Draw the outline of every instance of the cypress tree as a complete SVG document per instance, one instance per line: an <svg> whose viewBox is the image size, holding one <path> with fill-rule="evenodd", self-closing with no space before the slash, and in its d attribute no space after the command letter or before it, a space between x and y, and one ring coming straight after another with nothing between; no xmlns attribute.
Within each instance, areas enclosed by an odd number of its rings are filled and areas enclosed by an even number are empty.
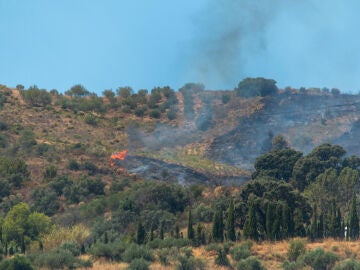
<svg viewBox="0 0 360 270"><path fill-rule="evenodd" d="M228 240L233 241L237 240L236 239L235 226L235 221L234 204L232 199L231 199L227 212L227 216L226 229Z"/></svg>
<svg viewBox="0 0 360 270"><path fill-rule="evenodd" d="M282 209L281 204L278 204L276 208L275 214L272 231L272 237L276 240L281 240L281 223L282 217L281 219Z"/></svg>
<svg viewBox="0 0 360 270"><path fill-rule="evenodd" d="M287 204L285 202L282 206L282 217L281 215L282 220L281 224L282 238L286 238L292 236L293 227L293 223L292 218L290 214L290 210Z"/></svg>
<svg viewBox="0 0 360 270"><path fill-rule="evenodd" d="M212 235L214 240L218 242L223 242L223 233L224 229L223 218L222 210L220 209L215 212L214 217L212 231Z"/></svg>
<svg viewBox="0 0 360 270"><path fill-rule="evenodd" d="M349 223L350 229L350 235L349 235L351 240L355 240L359 238L359 220L356 207L356 198L354 193L352 200L352 202L350 212L350 225Z"/></svg>
<svg viewBox="0 0 360 270"><path fill-rule="evenodd" d="M340 238L340 239L343 238L342 221L341 212L339 207L337 210L337 212L335 226L335 237Z"/></svg>
<svg viewBox="0 0 360 270"><path fill-rule="evenodd" d="M164 222L161 222L160 227L159 238L163 240L164 238Z"/></svg>
<svg viewBox="0 0 360 270"><path fill-rule="evenodd" d="M329 230L330 237L331 235L334 239L335 238L337 237L336 228L336 222L337 218L336 213L336 207L335 200L333 200L332 203L331 213L330 217Z"/></svg>
<svg viewBox="0 0 360 270"><path fill-rule="evenodd" d="M144 226L142 224L141 220L139 220L138 225L136 239L137 244L141 245L142 244L144 243L145 239L146 232Z"/></svg>
<svg viewBox="0 0 360 270"><path fill-rule="evenodd" d="M194 232L192 217L191 210L190 208L189 213L188 221L188 225L187 229L188 227L187 233L188 239L193 240L194 240L195 233Z"/></svg>
<svg viewBox="0 0 360 270"><path fill-rule="evenodd" d="M243 232L245 237L248 238L255 240L259 240L259 234L257 228L257 222L255 210L255 206L253 202L251 202L250 205L247 216L244 226L244 230Z"/></svg>
<svg viewBox="0 0 360 270"><path fill-rule="evenodd" d="M304 221L303 214L300 208L296 208L294 211L294 233L295 235L300 237L304 237L306 234L304 226Z"/></svg>
<svg viewBox="0 0 360 270"><path fill-rule="evenodd" d="M269 240L273 240L273 229L274 213L274 209L273 205L269 202L267 205L266 214L266 222L265 226L266 232L266 238Z"/></svg>
<svg viewBox="0 0 360 270"><path fill-rule="evenodd" d="M312 241L316 239L318 235L317 214L317 206L315 203L313 211L312 219L310 227L309 237Z"/></svg>
<svg viewBox="0 0 360 270"><path fill-rule="evenodd" d="M319 217L319 221L317 231L317 237L320 239L324 238L324 216L322 212Z"/></svg>
<svg viewBox="0 0 360 270"><path fill-rule="evenodd" d="M180 238L180 231L178 223L175 228L175 238L178 239Z"/></svg>

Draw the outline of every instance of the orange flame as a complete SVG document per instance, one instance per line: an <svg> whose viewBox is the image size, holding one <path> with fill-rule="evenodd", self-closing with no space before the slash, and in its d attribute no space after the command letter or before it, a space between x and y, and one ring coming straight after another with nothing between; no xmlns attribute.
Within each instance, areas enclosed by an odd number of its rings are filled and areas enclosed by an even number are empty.
<svg viewBox="0 0 360 270"><path fill-rule="evenodd" d="M110 164L111 166L115 166L115 160L125 160L126 154L127 154L127 150L124 150L120 152L115 152L111 154L110 160Z"/></svg>

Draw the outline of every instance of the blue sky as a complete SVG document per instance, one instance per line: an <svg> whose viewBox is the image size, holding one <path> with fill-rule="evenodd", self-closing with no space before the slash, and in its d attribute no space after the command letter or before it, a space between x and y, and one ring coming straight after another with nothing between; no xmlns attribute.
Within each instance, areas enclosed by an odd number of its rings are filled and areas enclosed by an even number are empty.
<svg viewBox="0 0 360 270"><path fill-rule="evenodd" d="M358 29L360 25L360 1L350 0L317 0L292 1L280 0L74 0L0 0L0 83L12 86L22 84L28 87L35 84L42 88L65 91L75 84L83 84L88 90L100 93L105 89L115 89L120 86L130 86L136 90L168 85L176 89L188 82L203 82L207 89L232 89L245 77L265 77L275 79L280 87L290 86L297 87L336 87L345 92L360 92L360 37Z"/></svg>

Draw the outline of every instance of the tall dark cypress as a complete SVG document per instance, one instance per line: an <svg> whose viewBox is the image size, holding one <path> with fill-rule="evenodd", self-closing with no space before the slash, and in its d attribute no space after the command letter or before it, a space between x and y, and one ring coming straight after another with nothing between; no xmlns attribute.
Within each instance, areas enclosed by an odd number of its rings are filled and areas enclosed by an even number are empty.
<svg viewBox="0 0 360 270"><path fill-rule="evenodd" d="M303 214L300 208L296 208L294 211L294 235L302 237L304 237L306 234L304 226L304 219Z"/></svg>
<svg viewBox="0 0 360 270"><path fill-rule="evenodd" d="M143 244L145 240L146 232L144 226L143 226L141 221L139 221L138 224L136 239L137 244L141 245L142 244Z"/></svg>
<svg viewBox="0 0 360 270"><path fill-rule="evenodd" d="M309 237L312 241L316 239L318 235L318 229L317 212L317 205L315 204L313 209L313 213L310 228Z"/></svg>
<svg viewBox="0 0 360 270"><path fill-rule="evenodd" d="M194 240L195 233L194 232L192 217L191 210L190 208L189 212L187 232L188 239L193 240Z"/></svg>
<svg viewBox="0 0 360 270"><path fill-rule="evenodd" d="M349 225L350 233L349 235L351 240L355 240L359 238L359 220L356 207L356 198L354 193L352 200L350 212L350 223Z"/></svg>
<svg viewBox="0 0 360 270"><path fill-rule="evenodd" d="M227 217L226 228L227 236L228 240L233 241L237 240L236 239L235 226L235 220L234 203L232 199L231 199L227 212Z"/></svg>
<svg viewBox="0 0 360 270"><path fill-rule="evenodd" d="M222 242L223 240L223 233L224 229L223 218L222 210L220 209L218 209L215 213L214 215L212 233L213 239L218 242Z"/></svg>
<svg viewBox="0 0 360 270"><path fill-rule="evenodd" d="M266 237L268 240L272 240L274 239L273 235L273 231L274 213L274 206L270 203L272 202L268 202L266 212L266 222L265 226L266 232Z"/></svg>
<svg viewBox="0 0 360 270"><path fill-rule="evenodd" d="M317 231L317 238L321 239L324 238L324 216L322 212L319 217L319 219Z"/></svg>
<svg viewBox="0 0 360 270"><path fill-rule="evenodd" d="M335 237L342 239L343 237L343 233L342 220L340 208L338 208L337 211L335 227Z"/></svg>
<svg viewBox="0 0 360 270"><path fill-rule="evenodd" d="M282 213L282 209L281 204L278 204L276 207L274 219L272 231L273 238L276 240L281 240L281 227Z"/></svg>
<svg viewBox="0 0 360 270"><path fill-rule="evenodd" d="M250 239L257 240L255 241L259 240L259 235L257 225L257 221L256 217L255 206L253 202L251 202L250 205L246 219L243 232L245 237Z"/></svg>

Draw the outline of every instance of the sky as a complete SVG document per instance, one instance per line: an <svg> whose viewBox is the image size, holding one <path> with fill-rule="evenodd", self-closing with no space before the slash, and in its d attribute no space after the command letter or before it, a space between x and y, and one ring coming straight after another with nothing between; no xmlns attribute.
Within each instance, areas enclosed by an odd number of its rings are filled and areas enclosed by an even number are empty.
<svg viewBox="0 0 360 270"><path fill-rule="evenodd" d="M104 89L114 89L123 86L130 86L135 90L169 86L176 90L188 82L203 83L208 90L232 90L245 77L264 77L276 80L279 87L337 87L343 92L359 93L360 89L360 36L358 31L360 24L360 0L305 0L299 1L277 0L111 0L0 0L0 83L12 87L21 84L27 87L34 85L50 90L54 89L64 92L76 84L82 84L90 91L100 94Z"/></svg>

